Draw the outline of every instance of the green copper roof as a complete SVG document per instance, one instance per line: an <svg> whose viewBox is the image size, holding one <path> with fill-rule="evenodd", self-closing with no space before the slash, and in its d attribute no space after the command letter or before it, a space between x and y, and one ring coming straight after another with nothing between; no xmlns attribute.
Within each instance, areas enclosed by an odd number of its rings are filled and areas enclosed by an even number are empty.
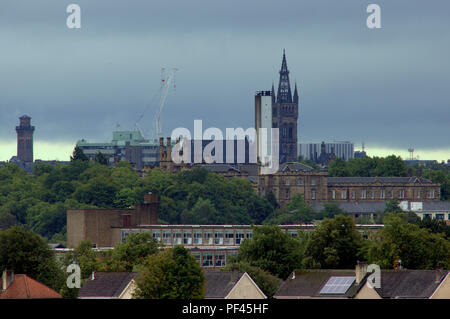
<svg viewBox="0 0 450 319"><path fill-rule="evenodd" d="M83 139L77 142L77 146L96 146L100 147L117 146L125 146L127 141L132 146L154 146L159 145L157 141L153 141L146 139L142 136L141 132L136 130L137 131L113 131L113 140L110 142L97 142L91 143Z"/></svg>

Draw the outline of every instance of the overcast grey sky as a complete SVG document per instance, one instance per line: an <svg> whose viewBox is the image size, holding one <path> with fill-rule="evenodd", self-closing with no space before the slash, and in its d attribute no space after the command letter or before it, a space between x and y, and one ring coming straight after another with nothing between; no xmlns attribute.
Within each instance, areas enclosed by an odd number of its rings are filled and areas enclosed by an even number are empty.
<svg viewBox="0 0 450 319"><path fill-rule="evenodd" d="M176 90L170 90L163 116L164 133L168 136L175 127L192 128L194 119L202 119L205 127L249 127L254 125L254 91L270 89L273 80L277 86L282 53L285 47L291 82L297 81L300 95L299 142L345 140L354 141L357 149L363 140L369 149L405 150L410 146L426 151L434 152L443 159L450 158L450 4L449 0L417 1L406 0L372 1L346 0L190 0L94 0L1 0L0 8L0 160L9 159L14 153L15 128L22 113L31 116L36 129L34 141L54 146L41 149L40 157L65 159L67 151L80 139L109 141L117 123L124 129L132 129L136 121L160 88L160 67L177 67ZM77 30L66 28L66 8L71 2L81 6L82 28ZM366 6L375 2L381 6L382 29L366 28ZM150 134L153 127L155 103L139 123L144 133Z"/></svg>

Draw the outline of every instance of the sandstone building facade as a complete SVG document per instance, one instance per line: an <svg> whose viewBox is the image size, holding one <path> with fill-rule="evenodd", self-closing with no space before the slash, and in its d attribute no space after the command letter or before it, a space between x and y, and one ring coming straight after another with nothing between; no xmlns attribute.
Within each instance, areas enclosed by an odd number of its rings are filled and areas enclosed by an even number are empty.
<svg viewBox="0 0 450 319"><path fill-rule="evenodd" d="M296 162L282 164L278 172L270 175L259 175L257 188L260 195L264 195L272 192L283 209L294 194L302 194L306 202L310 203L319 202L371 202L392 200L405 201L439 201L440 197L440 184L421 177L329 177L326 169L314 170L310 167Z"/></svg>

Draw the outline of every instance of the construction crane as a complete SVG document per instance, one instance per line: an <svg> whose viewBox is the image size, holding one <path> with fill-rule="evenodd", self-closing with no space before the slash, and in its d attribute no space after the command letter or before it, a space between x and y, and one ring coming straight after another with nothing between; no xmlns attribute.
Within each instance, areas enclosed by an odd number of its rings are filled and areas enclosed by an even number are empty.
<svg viewBox="0 0 450 319"><path fill-rule="evenodd" d="M162 111L172 82L172 80L174 84L174 88L176 88L175 81L175 73L178 69L173 67L167 76L165 74L165 68L162 68L161 73L161 80L160 99L159 106L157 114L157 120L156 124L157 128L157 137L162 137Z"/></svg>
<svg viewBox="0 0 450 319"><path fill-rule="evenodd" d="M161 84L159 93L160 97L158 107L155 113L155 117L156 135L158 137L162 137L162 113L169 91L172 81L173 83L173 88L176 89L175 78L175 72L179 69L175 68L172 68L166 77L165 68L161 68ZM155 95L150 103L138 119L135 124L135 129L140 132L140 128L139 123L142 119L147 111L152 106L156 99L157 95L156 93ZM153 131L154 126L151 130Z"/></svg>

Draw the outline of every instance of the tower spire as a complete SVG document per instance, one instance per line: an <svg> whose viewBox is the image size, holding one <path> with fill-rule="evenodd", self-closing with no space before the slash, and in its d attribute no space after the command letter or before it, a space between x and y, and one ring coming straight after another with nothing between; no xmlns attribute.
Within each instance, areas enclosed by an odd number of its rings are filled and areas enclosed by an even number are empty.
<svg viewBox="0 0 450 319"><path fill-rule="evenodd" d="M295 87L294 91L293 100L294 103L298 103L298 94L297 83L295 80Z"/></svg>
<svg viewBox="0 0 450 319"><path fill-rule="evenodd" d="M283 49L283 56L281 69L279 73L280 75L278 90L277 98L277 102L280 103L291 103L292 101L292 97L289 79L289 71L287 67L287 65L285 53L285 49Z"/></svg>
<svg viewBox="0 0 450 319"><path fill-rule="evenodd" d="M271 91L272 101L273 105L275 102L275 98L276 98L275 96L274 83L272 80L272 87Z"/></svg>

